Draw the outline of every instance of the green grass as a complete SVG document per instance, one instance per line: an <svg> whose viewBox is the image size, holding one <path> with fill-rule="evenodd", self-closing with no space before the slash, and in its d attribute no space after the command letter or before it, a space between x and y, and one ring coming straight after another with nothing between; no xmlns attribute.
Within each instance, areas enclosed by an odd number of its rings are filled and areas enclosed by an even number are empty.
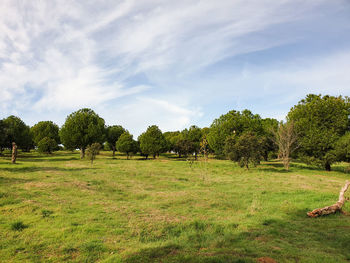
<svg viewBox="0 0 350 263"><path fill-rule="evenodd" d="M211 159L206 166L203 162L190 163L176 158L164 157L154 160L144 160L138 157L128 160L119 154L114 160L109 152L102 152L92 166L88 160L79 161L79 154L59 152L51 156L34 154L20 154L17 165L11 165L9 157L0 157L0 262L180 262L256 262L259 257L270 257L279 262L350 262L350 216L339 214L313 219L306 217L306 211L332 204L337 200L339 191L350 174L344 173L341 165L335 167L336 171L327 172L293 162L290 172L285 172L279 162L268 162L246 171L229 161Z"/></svg>

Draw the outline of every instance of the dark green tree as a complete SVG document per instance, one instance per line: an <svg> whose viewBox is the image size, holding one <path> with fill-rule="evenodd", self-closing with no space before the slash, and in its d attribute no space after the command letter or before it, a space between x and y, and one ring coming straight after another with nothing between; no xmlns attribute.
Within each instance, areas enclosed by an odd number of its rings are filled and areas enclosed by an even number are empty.
<svg viewBox="0 0 350 263"><path fill-rule="evenodd" d="M3 120L3 125L5 126L6 134L5 140L4 147L9 148L13 147L12 146L12 142L16 143L18 147L24 151L28 151L32 148L33 144L29 126L28 126L18 117L12 115L7 118Z"/></svg>
<svg viewBox="0 0 350 263"><path fill-rule="evenodd" d="M200 151L200 144L202 140L203 135L202 133L202 129L194 125L190 127L188 131L188 139L190 143L190 153L194 153L195 154L195 158L197 161L197 156Z"/></svg>
<svg viewBox="0 0 350 263"><path fill-rule="evenodd" d="M34 145L38 147L39 147L39 142L41 142L41 146L39 150L39 151L47 153L52 153L52 151L57 150L58 150L58 145L60 142L59 132L59 128L56 124L51 121L41 121L36 124L31 128L31 132L33 139Z"/></svg>
<svg viewBox="0 0 350 263"><path fill-rule="evenodd" d="M262 125L263 129L263 133L260 137L261 144L262 150L262 155L265 161L267 161L270 153L276 156L277 158L276 154L278 151L278 147L276 143L275 142L275 134L278 129L279 125L279 122L275 119L270 118L266 118L261 120Z"/></svg>
<svg viewBox="0 0 350 263"><path fill-rule="evenodd" d="M244 110L241 112L233 110L215 120L214 120L210 128L210 130L207 136L208 142L210 147L215 153L219 157L224 155L224 149L226 138L233 135L240 136L244 132L250 131L255 133L257 136L261 136L264 132L262 124L261 117L257 114L252 114L252 112L248 110Z"/></svg>
<svg viewBox="0 0 350 263"><path fill-rule="evenodd" d="M349 131L338 140L335 145L335 150L334 152L336 156L338 161L341 161L350 162L350 131Z"/></svg>
<svg viewBox="0 0 350 263"><path fill-rule="evenodd" d="M298 133L300 146L298 150L298 154L305 162L322 166L325 170L330 171L331 169L331 164L337 160L336 154L334 152L335 144L349 129L350 104L348 98L329 96L325 96L310 94L290 110L287 117L288 120L294 121L296 132Z"/></svg>
<svg viewBox="0 0 350 263"><path fill-rule="evenodd" d="M119 152L127 153L126 154L128 160L131 153L135 153L138 151L138 147L137 142L133 139L133 135L126 131L120 136L116 144L116 147Z"/></svg>
<svg viewBox="0 0 350 263"><path fill-rule="evenodd" d="M237 161L241 167L245 167L249 170L249 164L258 165L261 159L261 143L258 137L252 132L249 131L242 134L238 137L237 135L232 135L226 138L225 147L224 147L226 155L229 159L233 161Z"/></svg>
<svg viewBox="0 0 350 263"><path fill-rule="evenodd" d="M75 149L77 148L81 150L81 158L84 158L85 154L85 150L87 146L93 143L103 143L105 136L105 124L104 120L97 115L94 111L90 109L84 108L70 114L66 119L65 123L62 127L60 131L60 137L62 142L66 148L71 149Z"/></svg>
<svg viewBox="0 0 350 263"><path fill-rule="evenodd" d="M125 130L122 126L118 125L113 125L115 126L108 126L107 128L106 135L106 139L113 152L113 158L115 158L116 144L116 143L121 135L125 132Z"/></svg>
<svg viewBox="0 0 350 263"><path fill-rule="evenodd" d="M153 155L153 158L156 158L156 156L163 152L166 148L166 142L164 136L158 126L154 125L147 128L146 132L145 132L140 135L138 139L140 143L140 149L142 153L146 156L146 160L148 155Z"/></svg>
<svg viewBox="0 0 350 263"><path fill-rule="evenodd" d="M0 155L2 155L3 148L6 146L6 137L7 137L5 124L3 120L0 120Z"/></svg>
<svg viewBox="0 0 350 263"><path fill-rule="evenodd" d="M38 147L38 151L42 153L45 153L50 154L55 150L57 150L58 144L57 146L57 142L53 139L49 137L45 137L41 139L36 145Z"/></svg>

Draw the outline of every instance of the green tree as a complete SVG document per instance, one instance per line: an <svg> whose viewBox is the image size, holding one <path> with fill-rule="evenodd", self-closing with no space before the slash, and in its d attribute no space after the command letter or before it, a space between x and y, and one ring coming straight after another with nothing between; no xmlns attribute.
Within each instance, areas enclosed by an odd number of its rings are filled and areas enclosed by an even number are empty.
<svg viewBox="0 0 350 263"><path fill-rule="evenodd" d="M36 144L39 152L44 153L50 154L55 150L56 150L58 146L56 140L49 137L44 137Z"/></svg>
<svg viewBox="0 0 350 263"><path fill-rule="evenodd" d="M85 154L85 150L87 146L97 142L99 143L103 143L105 135L105 124L104 120L97 115L94 111L90 109L84 108L70 114L66 119L65 123L62 127L60 131L60 137L62 142L66 148L71 149L75 149L77 148L81 150L81 158L84 158Z"/></svg>
<svg viewBox="0 0 350 263"><path fill-rule="evenodd" d="M134 153L138 151L138 147L137 142L133 139L133 135L126 131L120 136L116 144L116 147L119 152L127 153L126 154L128 160L131 153Z"/></svg>
<svg viewBox="0 0 350 263"><path fill-rule="evenodd" d="M33 144L29 126L28 126L18 117L12 115L7 118L3 120L3 126L4 124L6 130L6 134L4 146L7 148L11 148L12 146L12 142L15 142L18 147L19 148L25 151L29 151Z"/></svg>
<svg viewBox="0 0 350 263"><path fill-rule="evenodd" d="M275 119L270 118L266 118L261 120L262 125L263 129L263 133L260 137L262 150L262 155L265 161L267 161L270 153L274 154L275 155L278 150L278 147L275 142L275 133L278 129L279 125L279 122Z"/></svg>
<svg viewBox="0 0 350 263"><path fill-rule="evenodd" d="M329 96L325 96L310 94L302 100L289 111L287 118L289 120L294 121L296 132L298 133L300 146L298 153L299 155L305 162L315 164L324 167L327 171L331 171L331 164L335 162L337 158L334 152L334 148L336 143L345 133L349 128L350 103L348 98Z"/></svg>
<svg viewBox="0 0 350 263"><path fill-rule="evenodd" d="M252 112L248 110L244 110L241 112L233 110L215 120L214 120L210 128L210 130L207 136L208 142L210 147L215 153L219 157L224 155L224 150L226 138L233 135L240 136L244 132L250 131L255 133L257 136L261 136L264 132L262 124L261 117L257 114L252 114Z"/></svg>
<svg viewBox="0 0 350 263"><path fill-rule="evenodd" d="M2 155L3 148L6 146L6 137L7 137L5 124L3 120L0 120L0 155Z"/></svg>
<svg viewBox="0 0 350 263"><path fill-rule="evenodd" d="M87 146L86 151L87 151L87 155L88 159L92 162L90 163L93 164L93 162L96 158L96 156L100 153L101 145L100 143L92 143L91 145Z"/></svg>
<svg viewBox="0 0 350 263"><path fill-rule="evenodd" d="M41 121L36 124L31 128L31 132L33 139L34 145L38 147L39 147L39 142L41 142L41 146L39 151L43 152L50 153L53 151L58 149L58 145L60 142L59 132L59 128L56 124L51 121ZM45 147L43 146L46 145Z"/></svg>
<svg viewBox="0 0 350 263"><path fill-rule="evenodd" d="M115 158L116 144L116 143L120 137L125 131L125 130L122 126L118 125L113 125L115 126L108 126L107 129L106 135L106 139L113 152L113 158Z"/></svg>
<svg viewBox="0 0 350 263"><path fill-rule="evenodd" d="M203 135L202 133L202 129L194 125L190 127L188 131L188 139L190 143L190 153L194 153L195 154L195 158L197 161L197 156L200 151L200 144L202 140Z"/></svg>
<svg viewBox="0 0 350 263"><path fill-rule="evenodd" d="M158 126L154 125L147 128L146 132L145 132L140 135L138 139L140 143L140 148L141 152L145 155L147 160L148 155L153 155L153 159L154 158L166 149L166 142L164 136Z"/></svg>
<svg viewBox="0 0 350 263"><path fill-rule="evenodd" d="M224 149L227 157L231 160L239 163L241 167L245 167L249 170L249 164L257 165L261 159L261 145L258 137L252 132L246 132L239 136L235 135L229 136L226 140Z"/></svg>
<svg viewBox="0 0 350 263"><path fill-rule="evenodd" d="M349 131L338 140L335 145L335 154L337 158L338 161L341 161L350 162L350 131Z"/></svg>

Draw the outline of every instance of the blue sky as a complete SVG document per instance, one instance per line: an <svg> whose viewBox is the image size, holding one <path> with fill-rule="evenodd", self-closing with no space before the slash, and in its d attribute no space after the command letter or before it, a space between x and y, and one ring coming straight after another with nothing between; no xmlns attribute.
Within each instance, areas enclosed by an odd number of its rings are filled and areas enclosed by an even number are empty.
<svg viewBox="0 0 350 263"><path fill-rule="evenodd" d="M42 120L51 120L62 126L68 114L82 107L93 108L109 125L120 124L137 136L150 125L157 124L163 131L183 129L193 124L203 127L210 125L213 119L233 109L240 110L247 108L264 117L284 119L290 108L309 93L339 95L350 95L350 1L346 0L277 0L191 0L163 1L159 0L91 1L10 1L3 0L0 4L0 118L17 115L30 125Z"/></svg>

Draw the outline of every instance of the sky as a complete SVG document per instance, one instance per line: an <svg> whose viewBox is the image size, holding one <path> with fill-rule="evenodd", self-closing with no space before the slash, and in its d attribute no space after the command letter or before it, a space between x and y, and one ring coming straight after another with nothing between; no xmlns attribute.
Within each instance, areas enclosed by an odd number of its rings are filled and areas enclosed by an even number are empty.
<svg viewBox="0 0 350 263"><path fill-rule="evenodd" d="M158 125L162 131L180 130L193 125L201 127L209 126L215 118L232 110L248 109L264 118L270 117L283 120L291 107L310 93L350 96L350 0L219 0L148 0L74 1L70 0L30 1L0 0L0 119L12 115L18 116L29 125L45 120L51 120L61 126L67 115L81 108L91 108L110 125L120 124L137 136L153 124Z"/></svg>

